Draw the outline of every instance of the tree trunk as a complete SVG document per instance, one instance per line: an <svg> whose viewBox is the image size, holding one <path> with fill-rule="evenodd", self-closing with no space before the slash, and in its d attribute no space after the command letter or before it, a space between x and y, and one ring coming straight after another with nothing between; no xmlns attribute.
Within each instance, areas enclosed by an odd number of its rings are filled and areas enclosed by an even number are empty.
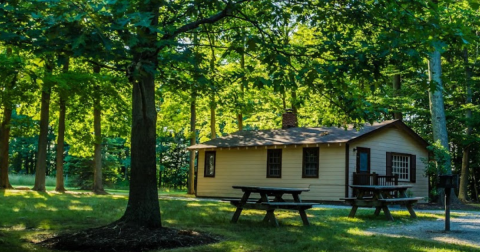
<svg viewBox="0 0 480 252"><path fill-rule="evenodd" d="M429 61L429 81L435 85L435 89L429 89L429 101L432 124L434 142L439 142L444 149L449 152L449 146L447 130L446 125L446 119L444 106L443 91L443 84L441 78L442 71L441 70L441 56L439 51L435 50L435 51L431 53ZM451 166L451 160L449 156L444 164L439 164L443 166L447 174L451 174L452 171Z"/></svg>
<svg viewBox="0 0 480 252"><path fill-rule="evenodd" d="M291 93L292 99L291 103L292 109L292 113L296 115L298 114L298 108L297 103L298 105L297 99L297 95L296 91L292 91Z"/></svg>
<svg viewBox="0 0 480 252"><path fill-rule="evenodd" d="M49 107L50 99L50 89L42 91L41 102L41 108L40 131L38 143L38 150L36 158L35 184L32 190L39 191L45 191L46 169L47 150L48 138L47 140L48 134Z"/></svg>
<svg viewBox="0 0 480 252"><path fill-rule="evenodd" d="M242 45L241 56L240 61L240 65L242 70L244 74L241 79L240 90L240 96L242 99L242 103L243 105L244 91L244 83L246 79L245 76L245 41ZM243 112L241 107L240 110L238 114L237 113L238 129L240 131L244 130L243 129Z"/></svg>
<svg viewBox="0 0 480 252"><path fill-rule="evenodd" d="M190 127L191 129L190 146L197 144L196 143L196 94L193 94L192 97L190 109L191 111L191 116ZM188 194L195 194L194 182L195 172L195 150L190 150L190 167L189 171L188 190Z"/></svg>
<svg viewBox="0 0 480 252"><path fill-rule="evenodd" d="M9 157L9 145L10 125L12 110L10 106L6 106L6 101L4 107L3 120L1 124L0 139L0 189L11 189L12 187L9 181L8 173Z"/></svg>
<svg viewBox="0 0 480 252"><path fill-rule="evenodd" d="M400 97L401 83L401 78L400 74L395 74L392 79L393 89L395 99L396 98ZM403 120L403 116L401 110L400 112L398 107L393 109L395 109L394 115L394 119L400 120L401 121Z"/></svg>
<svg viewBox="0 0 480 252"><path fill-rule="evenodd" d="M60 108L59 115L59 122L57 139L56 158L56 187L55 191L61 192L65 192L64 179L64 143L65 125L66 103L65 99L62 96L62 94L60 94L59 104ZM70 58L66 57L63 67L63 73L67 73L69 70L69 59Z"/></svg>
<svg viewBox="0 0 480 252"><path fill-rule="evenodd" d="M462 165L458 199L465 203L468 199L467 189L469 178L469 158L470 144L466 144L463 148ZM467 106L472 103L472 93L471 84L472 74L471 69L468 62L468 50L464 49L463 53L465 69L466 85L466 104ZM466 125L467 125L465 133L467 140L470 138L473 129L470 121L471 121L472 117L472 113L471 109L467 109L465 113Z"/></svg>
<svg viewBox="0 0 480 252"><path fill-rule="evenodd" d="M100 90L100 86L97 84L95 84L94 110L94 132L95 136L94 149L94 174L93 187L92 189L94 193L99 194L106 194L103 187L102 172L102 162L101 149L102 145L101 126L101 114L100 95L101 97ZM94 74L99 74L101 69L98 66L94 66Z"/></svg>
<svg viewBox="0 0 480 252"><path fill-rule="evenodd" d="M126 211L123 216L119 221L132 225L150 227L152 228L161 227L161 220L156 174L156 122L157 114L155 108L155 92L154 73L142 71L136 75L137 80L131 77L130 81L133 85L132 110L131 154L131 169L129 199ZM140 55L136 55L135 59L139 61ZM150 59L150 62L156 62L156 59Z"/></svg>
<svg viewBox="0 0 480 252"><path fill-rule="evenodd" d="M215 139L216 137L216 107L215 94L212 94L211 99L210 112L210 121L211 135L211 139Z"/></svg>
<svg viewBox="0 0 480 252"><path fill-rule="evenodd" d="M46 169L47 153L48 135L49 113L49 108L51 92L51 88L50 83L45 82L42 91L41 99L40 132L38 142L38 153L36 157L36 161L35 182L34 186L31 190L40 191L45 191ZM53 59L46 59L46 75L52 75L54 66Z"/></svg>
<svg viewBox="0 0 480 252"><path fill-rule="evenodd" d="M11 83L7 83L6 87L4 91L3 104L4 110L3 116L3 120L1 124L0 133L0 189L11 189L12 187L9 181L8 173L9 159L9 146L10 126L12 111L12 106L8 100L8 93L15 83L17 78L15 75ZM8 47L7 52L7 56L10 56L12 53L12 49Z"/></svg>
<svg viewBox="0 0 480 252"><path fill-rule="evenodd" d="M63 163L64 161L63 157L64 153L64 142L65 124L65 120L66 106L64 98L60 98L60 102L59 121L57 141L56 158L56 186L55 191L61 192L65 192L64 181L64 167Z"/></svg>

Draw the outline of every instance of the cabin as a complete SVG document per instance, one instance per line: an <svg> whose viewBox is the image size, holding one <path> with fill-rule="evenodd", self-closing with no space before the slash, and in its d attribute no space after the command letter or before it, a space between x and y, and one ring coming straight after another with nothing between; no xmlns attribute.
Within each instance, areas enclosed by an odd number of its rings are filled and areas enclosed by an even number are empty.
<svg viewBox="0 0 480 252"><path fill-rule="evenodd" d="M407 184L413 186L406 193L412 196L426 198L428 194L428 178L424 176L425 166L424 162L428 157L428 143L400 120L392 120L366 125L359 130L351 126L344 128L331 127L313 128L296 127L296 115L290 112L283 114L283 129L267 130L241 131L189 147L192 150L198 150L198 163L196 196L201 197L242 197L242 192L231 187L235 185L267 186L276 187L309 188L310 191L302 194L302 199L310 201L337 201L344 197L351 197L354 193L349 186L354 182L354 174L372 174L398 176L398 184Z"/></svg>

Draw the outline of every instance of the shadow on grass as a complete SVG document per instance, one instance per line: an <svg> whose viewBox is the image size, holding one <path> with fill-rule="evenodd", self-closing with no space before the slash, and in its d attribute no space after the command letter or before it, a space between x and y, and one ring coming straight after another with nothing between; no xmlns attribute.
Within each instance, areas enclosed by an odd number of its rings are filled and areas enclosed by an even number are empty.
<svg viewBox="0 0 480 252"><path fill-rule="evenodd" d="M188 201L160 199L163 226L180 229L189 229L209 234L220 239L219 243L192 248L181 248L173 251L373 251L405 251L409 252L430 251L478 251L479 248L406 238L395 238L376 235L367 235L361 231L373 227L397 226L401 229L403 225L417 221L410 219L407 211L392 211L396 222L385 221L384 215L374 216L371 209L359 210L355 219L348 218L349 209L337 209L315 208L307 211L311 226L304 226L297 211L275 211L281 227L273 227L262 222L264 215L264 211L244 210L237 224L229 223L235 208L227 203L222 202ZM27 192L6 192L2 190L0 194L0 247L6 251L51 251L31 244L32 241L39 241L61 232L70 232L82 229L103 226L120 218L124 211L127 203L126 197L116 195L99 196L88 194L66 194ZM435 215L419 214L421 219L436 219Z"/></svg>

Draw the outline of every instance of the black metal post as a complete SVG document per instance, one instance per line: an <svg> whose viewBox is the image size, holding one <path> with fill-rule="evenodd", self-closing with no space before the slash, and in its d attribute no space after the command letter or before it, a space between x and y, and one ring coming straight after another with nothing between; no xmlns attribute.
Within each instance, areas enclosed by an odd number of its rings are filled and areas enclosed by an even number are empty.
<svg viewBox="0 0 480 252"><path fill-rule="evenodd" d="M445 231L450 231L450 200L451 188L447 187L446 189L445 187Z"/></svg>

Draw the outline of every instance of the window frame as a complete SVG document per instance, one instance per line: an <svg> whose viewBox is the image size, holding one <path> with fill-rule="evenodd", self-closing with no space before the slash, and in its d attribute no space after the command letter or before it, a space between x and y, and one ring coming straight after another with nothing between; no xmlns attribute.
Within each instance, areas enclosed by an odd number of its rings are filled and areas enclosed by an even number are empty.
<svg viewBox="0 0 480 252"><path fill-rule="evenodd" d="M408 166L409 164L408 173L408 179L402 179L400 178L400 174L398 174L399 178L398 181L401 182L407 182L416 183L416 179L417 173L416 175L417 170L416 163L416 155L412 154L395 152L386 152L386 175L390 176L396 174L395 172L394 174L393 161L393 157L396 156L405 156L409 157L409 159Z"/></svg>
<svg viewBox="0 0 480 252"><path fill-rule="evenodd" d="M398 181L401 182L410 182L411 172L411 158L412 158L410 154L394 153L393 152L391 157L392 167L392 174L398 174ZM408 167L407 169L407 173L401 173L401 171L396 171L395 163L395 157L399 158L404 157L408 159L406 163ZM407 178L402 178L402 175L407 175ZM401 160L397 160L397 162L404 162ZM402 167L397 167L397 169L402 169Z"/></svg>
<svg viewBox="0 0 480 252"><path fill-rule="evenodd" d="M281 178L282 176L282 149L267 149L267 165L266 174L266 178ZM270 165L272 164L270 161L270 155L272 154L275 153L279 154L279 158L280 162L278 163L279 167L279 174L277 175L271 175L270 170ZM276 162L275 164L277 164Z"/></svg>
<svg viewBox="0 0 480 252"><path fill-rule="evenodd" d="M205 156L204 165L204 177L215 177L216 169L216 151L205 151L205 153L204 158ZM207 174L207 168L208 166L210 171L210 165L209 165L207 156L210 156L208 155L213 155L213 173L211 174Z"/></svg>
<svg viewBox="0 0 480 252"><path fill-rule="evenodd" d="M320 148L318 147L304 147L302 153L302 178L319 178L319 167L320 159L319 161L320 155ZM309 175L306 174L306 164L307 166L306 157L306 151L309 150L315 150L316 156L316 160L317 162L315 164L316 171L316 175L315 176Z"/></svg>

